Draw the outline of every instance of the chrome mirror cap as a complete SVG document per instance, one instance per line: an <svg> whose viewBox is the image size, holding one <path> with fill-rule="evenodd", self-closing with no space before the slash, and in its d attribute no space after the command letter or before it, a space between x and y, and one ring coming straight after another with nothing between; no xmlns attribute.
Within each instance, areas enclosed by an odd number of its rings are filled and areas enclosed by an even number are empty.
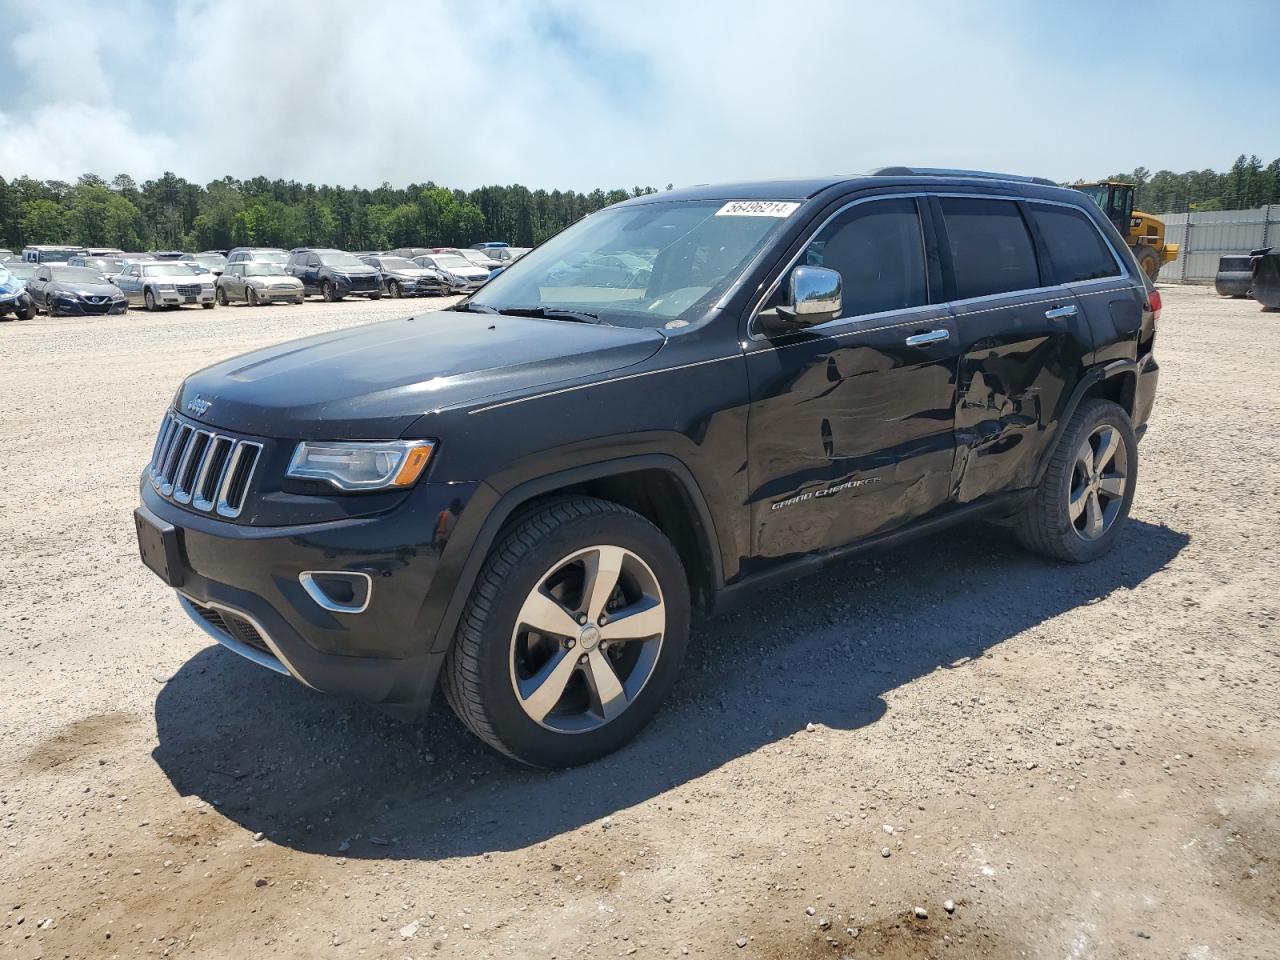
<svg viewBox="0 0 1280 960"><path fill-rule="evenodd" d="M842 308L842 277L838 271L823 267L802 265L792 269L789 282L791 306L797 320L806 324L821 323L839 316Z"/></svg>

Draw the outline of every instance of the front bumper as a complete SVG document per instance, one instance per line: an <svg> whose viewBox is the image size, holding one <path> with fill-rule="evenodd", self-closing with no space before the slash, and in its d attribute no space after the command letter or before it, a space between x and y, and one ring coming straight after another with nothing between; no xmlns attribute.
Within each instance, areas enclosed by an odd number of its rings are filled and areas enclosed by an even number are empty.
<svg viewBox="0 0 1280 960"><path fill-rule="evenodd" d="M445 612L432 593L445 543L435 532L453 525L439 523L442 512L458 513L470 497L474 484L421 484L402 506L378 516L285 527L258 527L231 523L182 509L162 498L144 476L139 514L153 525L176 527L177 559L172 583L186 612L213 638L240 655L321 691L350 695L375 704L423 704L429 699L447 650L432 642ZM308 571L332 571L367 574L372 582L367 609L360 613L335 611L321 606L303 584L301 574Z"/></svg>
<svg viewBox="0 0 1280 960"><path fill-rule="evenodd" d="M72 317L79 316L98 316L121 315L128 311L128 300L122 300L117 302L93 303L78 299L54 298L52 306L59 315Z"/></svg>
<svg viewBox="0 0 1280 960"><path fill-rule="evenodd" d="M304 299L304 289L300 286L289 286L287 287L275 287L255 288L256 295L261 299L271 301L285 301L289 302Z"/></svg>
<svg viewBox="0 0 1280 960"><path fill-rule="evenodd" d="M183 294L176 291L153 290L153 294L156 304L166 306L201 303L215 303L215 289L211 287L206 290L202 288L198 294Z"/></svg>

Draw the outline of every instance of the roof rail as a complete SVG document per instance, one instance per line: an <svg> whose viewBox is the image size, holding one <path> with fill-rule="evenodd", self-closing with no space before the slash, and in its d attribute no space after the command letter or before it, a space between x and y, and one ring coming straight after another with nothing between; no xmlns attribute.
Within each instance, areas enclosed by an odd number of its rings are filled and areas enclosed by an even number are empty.
<svg viewBox="0 0 1280 960"><path fill-rule="evenodd" d="M957 169L896 166L889 166L873 170L870 175L875 176L913 176L936 177L967 177L1022 182L1051 186L1058 186L1056 182L1047 178L1017 175L986 171Z"/></svg>

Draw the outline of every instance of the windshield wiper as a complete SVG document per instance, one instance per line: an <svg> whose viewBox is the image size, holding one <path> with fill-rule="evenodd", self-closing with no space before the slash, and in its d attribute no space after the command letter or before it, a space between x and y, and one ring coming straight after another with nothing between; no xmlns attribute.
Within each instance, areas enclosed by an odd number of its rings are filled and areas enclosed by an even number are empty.
<svg viewBox="0 0 1280 960"><path fill-rule="evenodd" d="M487 314L498 314L498 310L488 305L472 303L468 301L463 301L447 309L457 312L473 312Z"/></svg>
<svg viewBox="0 0 1280 960"><path fill-rule="evenodd" d="M607 324L596 314L588 312L559 308L539 307L507 307L498 309L497 312L504 315L528 317L544 319L563 320L595 324Z"/></svg>

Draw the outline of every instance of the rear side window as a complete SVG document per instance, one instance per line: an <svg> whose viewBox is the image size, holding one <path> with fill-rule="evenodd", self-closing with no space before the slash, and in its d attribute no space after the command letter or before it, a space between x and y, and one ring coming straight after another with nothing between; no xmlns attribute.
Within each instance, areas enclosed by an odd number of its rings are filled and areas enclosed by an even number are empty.
<svg viewBox="0 0 1280 960"><path fill-rule="evenodd" d="M1032 241L1016 204L1012 201L977 198L946 198L940 200L948 235L956 285L956 299L963 299L1040 287L1038 268Z"/></svg>
<svg viewBox="0 0 1280 960"><path fill-rule="evenodd" d="M843 316L852 317L923 305L928 302L922 234L915 202L910 199L887 199L858 204L847 210L822 229L807 248L800 263L837 270L842 276Z"/></svg>
<svg viewBox="0 0 1280 960"><path fill-rule="evenodd" d="M1119 276L1120 270L1114 257L1093 222L1082 212L1068 207L1031 203L1028 209L1047 251L1056 283L1070 283Z"/></svg>

